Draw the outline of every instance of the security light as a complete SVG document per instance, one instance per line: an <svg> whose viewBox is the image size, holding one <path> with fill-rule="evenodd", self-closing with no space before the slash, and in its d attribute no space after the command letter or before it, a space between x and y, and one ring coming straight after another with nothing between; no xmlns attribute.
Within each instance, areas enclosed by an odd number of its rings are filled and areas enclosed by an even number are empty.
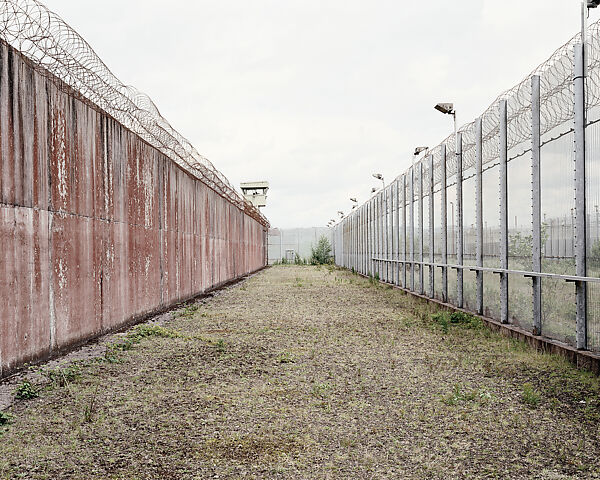
<svg viewBox="0 0 600 480"><path fill-rule="evenodd" d="M434 108L439 111L445 114L451 114L455 113L454 111L454 107L453 103L438 103Z"/></svg>
<svg viewBox="0 0 600 480"><path fill-rule="evenodd" d="M373 174L374 179L375 178L383 181L383 175L379 173L375 173L377 174Z"/></svg>

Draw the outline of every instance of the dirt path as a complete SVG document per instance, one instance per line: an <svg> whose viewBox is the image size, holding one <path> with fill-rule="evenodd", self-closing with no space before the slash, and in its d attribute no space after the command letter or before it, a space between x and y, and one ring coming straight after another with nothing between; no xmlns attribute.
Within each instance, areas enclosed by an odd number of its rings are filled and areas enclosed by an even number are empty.
<svg viewBox="0 0 600 480"><path fill-rule="evenodd" d="M469 317L448 317L396 290L371 283L348 272L326 268L282 266L269 269L207 302L180 311L180 316L163 326L134 328L98 359L44 373L49 380L36 398L16 402L8 412L11 420L0 429L0 478L151 479L255 478L260 479L327 479L600 478L600 411L598 378L576 370L557 357L537 354L523 345L492 333Z"/></svg>

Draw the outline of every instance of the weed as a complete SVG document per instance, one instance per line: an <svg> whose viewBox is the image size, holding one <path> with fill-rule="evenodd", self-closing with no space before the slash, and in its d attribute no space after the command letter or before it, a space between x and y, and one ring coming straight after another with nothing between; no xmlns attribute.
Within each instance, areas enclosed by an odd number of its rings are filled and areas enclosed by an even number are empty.
<svg viewBox="0 0 600 480"><path fill-rule="evenodd" d="M107 346L104 356L104 360L108 363L114 364L121 363L121 360L117 353L117 348L116 344L111 344Z"/></svg>
<svg viewBox="0 0 600 480"><path fill-rule="evenodd" d="M130 336L133 338L143 338L153 336L164 338L181 338L183 335L177 331L166 328L159 325L153 324L146 324L142 325L138 325L128 336Z"/></svg>
<svg viewBox="0 0 600 480"><path fill-rule="evenodd" d="M438 324L444 334L447 334L449 330L449 323L450 325L448 313L447 315L447 313L445 312L439 313L432 315L432 320Z"/></svg>
<svg viewBox="0 0 600 480"><path fill-rule="evenodd" d="M380 279L379 274L377 271L374 275L374 283L379 283Z"/></svg>
<svg viewBox="0 0 600 480"><path fill-rule="evenodd" d="M32 399L38 397L39 393L37 388L27 380L24 380L17 388L14 396L18 399Z"/></svg>
<svg viewBox="0 0 600 480"><path fill-rule="evenodd" d="M139 344L143 338L153 336L161 338L189 338L177 331L154 324L145 324L137 326L127 333L125 337L122 341L110 344L107 346L104 358L108 363L120 363L120 359L118 355L118 351L127 351L132 349L134 345Z"/></svg>
<svg viewBox="0 0 600 480"><path fill-rule="evenodd" d="M331 389L331 385L327 383L321 383L313 385L312 392L313 395L321 399L325 399L329 397Z"/></svg>
<svg viewBox="0 0 600 480"><path fill-rule="evenodd" d="M196 304L191 304L176 312L175 316L177 317L190 318L194 316L194 315L197 311L200 305Z"/></svg>
<svg viewBox="0 0 600 480"><path fill-rule="evenodd" d="M437 324L439 325L443 333L448 333L451 325L462 327L460 328L478 330L482 329L484 325L481 319L469 314L462 312L441 312L431 315L431 319ZM426 319L426 314L423 314L423 319Z"/></svg>
<svg viewBox="0 0 600 480"><path fill-rule="evenodd" d="M472 402L474 401L481 404L488 404L493 398L492 394L485 389L476 389L469 391L464 391L462 386L459 384L454 384L452 392L449 394L442 396L441 400L445 405L454 406L460 403Z"/></svg>
<svg viewBox="0 0 600 480"><path fill-rule="evenodd" d="M11 418L10 415L4 412L0 411L0 426L2 426L6 425L10 422Z"/></svg>
<svg viewBox="0 0 600 480"><path fill-rule="evenodd" d="M41 373L52 383L62 388L72 382L81 375L81 366L74 363L62 368L46 369L41 370Z"/></svg>
<svg viewBox="0 0 600 480"><path fill-rule="evenodd" d="M521 401L527 405L531 408L535 408L540 404L541 400L541 396L533 387L530 383L525 383L522 388Z"/></svg>
<svg viewBox="0 0 600 480"><path fill-rule="evenodd" d="M288 363L295 363L295 360L293 356L290 352L286 351L281 353L278 357L278 362L283 364Z"/></svg>
<svg viewBox="0 0 600 480"><path fill-rule="evenodd" d="M218 353L225 353L226 351L226 344L224 340L225 339L220 339L215 343L215 347Z"/></svg>
<svg viewBox="0 0 600 480"><path fill-rule="evenodd" d="M94 419L94 416L96 412L96 401L99 385L97 385L95 390L88 403L84 406L84 410L83 417L84 423L92 423Z"/></svg>

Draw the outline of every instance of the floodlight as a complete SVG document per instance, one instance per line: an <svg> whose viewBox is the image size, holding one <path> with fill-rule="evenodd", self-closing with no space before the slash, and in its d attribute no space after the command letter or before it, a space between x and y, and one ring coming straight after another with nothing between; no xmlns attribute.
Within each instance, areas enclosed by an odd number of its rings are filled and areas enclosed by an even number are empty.
<svg viewBox="0 0 600 480"><path fill-rule="evenodd" d="M383 178L382 174L378 173L374 174L372 174L374 178L381 180L383 180Z"/></svg>
<svg viewBox="0 0 600 480"><path fill-rule="evenodd" d="M438 103L434 108L439 111L445 114L453 114L454 112L454 107L453 103Z"/></svg>

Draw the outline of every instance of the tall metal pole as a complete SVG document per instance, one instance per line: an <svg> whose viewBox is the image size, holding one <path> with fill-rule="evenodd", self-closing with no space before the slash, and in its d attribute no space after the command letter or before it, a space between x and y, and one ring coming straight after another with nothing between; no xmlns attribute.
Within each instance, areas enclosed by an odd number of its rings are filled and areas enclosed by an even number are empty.
<svg viewBox="0 0 600 480"><path fill-rule="evenodd" d="M377 263L377 270L380 280L383 280L383 270L382 265L381 258L383 258L383 190L380 190L378 195L379 199L379 214L378 212L379 233L378 237L379 243L379 254L376 256L380 259Z"/></svg>
<svg viewBox="0 0 600 480"><path fill-rule="evenodd" d="M400 274L399 263L398 263L400 255L400 227L399 216L400 208L399 199L400 201L399 192L399 180L395 179L395 189L394 198L395 208L394 212L395 218L395 230L394 234L395 246L395 254L394 258L396 261L394 268L395 285L400 285Z"/></svg>
<svg viewBox="0 0 600 480"><path fill-rule="evenodd" d="M361 208L361 219L362 217L361 226L362 243L361 256L361 273L364 275L367 271L367 266L366 261L367 257L366 253L367 243L367 234L366 211L366 203Z"/></svg>
<svg viewBox="0 0 600 480"><path fill-rule="evenodd" d="M478 267L483 267L483 204L482 181L482 120L481 117L476 120L475 150L476 156L476 229L477 234L476 241L476 263ZM484 310L483 287L483 271L476 271L476 286L477 292L476 297L477 309L477 313L482 315Z"/></svg>
<svg viewBox="0 0 600 480"><path fill-rule="evenodd" d="M445 145L441 145L441 216L441 226L442 230L441 234L442 248L441 250L442 254L442 299L444 302L448 302L448 256L447 213L447 168L446 147Z"/></svg>
<svg viewBox="0 0 600 480"><path fill-rule="evenodd" d="M587 277L586 250L586 185L585 126L586 116L585 93L584 48L583 44L576 44L574 48L575 60L575 73L574 77L575 97L575 213L575 256L576 276ZM587 349L587 313L586 282L578 281L576 285L576 343L578 349Z"/></svg>
<svg viewBox="0 0 600 480"><path fill-rule="evenodd" d="M373 275L375 270L373 266L373 200L371 197L369 200L369 205L367 209L367 214L368 236L367 241L368 255L369 275Z"/></svg>
<svg viewBox="0 0 600 480"><path fill-rule="evenodd" d="M415 258L414 225L414 166L410 168L410 178L409 201L410 223L409 227L410 241L410 251L411 273L410 289L414 292L415 286L415 267L414 262Z"/></svg>
<svg viewBox="0 0 600 480"><path fill-rule="evenodd" d="M407 265L406 263L408 258L407 251L408 253L407 238L407 210L406 206L407 200L406 190L407 186L406 177L406 173L402 177L402 200L403 218L402 227L403 249L403 279L402 284L403 288L407 288Z"/></svg>
<svg viewBox="0 0 600 480"><path fill-rule="evenodd" d="M423 268L424 254L424 229L423 206L423 162L419 161L417 170L419 175L418 186L418 208L419 254L419 293L424 294L424 272Z"/></svg>
<svg viewBox="0 0 600 480"><path fill-rule="evenodd" d="M532 231L532 272L541 272L541 246L541 174L540 170L541 148L540 107L540 77L535 74L532 78L532 95L531 99L532 121ZM533 275L533 335L541 335L542 331L542 325L541 278Z"/></svg>
<svg viewBox="0 0 600 480"><path fill-rule="evenodd" d="M500 123L499 136L500 172L500 228L501 232L500 245L500 267L505 270L508 269L508 214L507 201L508 195L507 146L507 104L506 100L501 100L499 104ZM508 323L508 275L505 271L500 274L500 315L502 323Z"/></svg>
<svg viewBox="0 0 600 480"><path fill-rule="evenodd" d="M388 226L389 224L388 233L388 254L387 259L392 260L394 256L394 183L392 182L388 188ZM394 263L387 261L388 281L390 283L394 283Z"/></svg>
<svg viewBox="0 0 600 480"><path fill-rule="evenodd" d="M457 240L456 244L457 250L457 264L462 267L463 264L463 193L462 184L463 180L462 176L462 134L457 132L456 139L456 182L457 220ZM463 306L463 269L459 268L457 271L457 306L462 309Z"/></svg>
<svg viewBox="0 0 600 480"><path fill-rule="evenodd" d="M385 259L388 260L389 258L389 239L390 235L389 230L389 220L390 216L389 205L389 187L384 190L384 215L385 213L384 220L384 237ZM389 283L389 263L387 260L384 264L384 279L386 283Z"/></svg>
<svg viewBox="0 0 600 480"><path fill-rule="evenodd" d="M435 268L432 264L435 262L434 247L434 231L435 227L434 218L434 159L433 155L429 155L429 179L428 186L429 208L429 260L430 264L428 272L429 274L429 297L434 298L434 288Z"/></svg>

